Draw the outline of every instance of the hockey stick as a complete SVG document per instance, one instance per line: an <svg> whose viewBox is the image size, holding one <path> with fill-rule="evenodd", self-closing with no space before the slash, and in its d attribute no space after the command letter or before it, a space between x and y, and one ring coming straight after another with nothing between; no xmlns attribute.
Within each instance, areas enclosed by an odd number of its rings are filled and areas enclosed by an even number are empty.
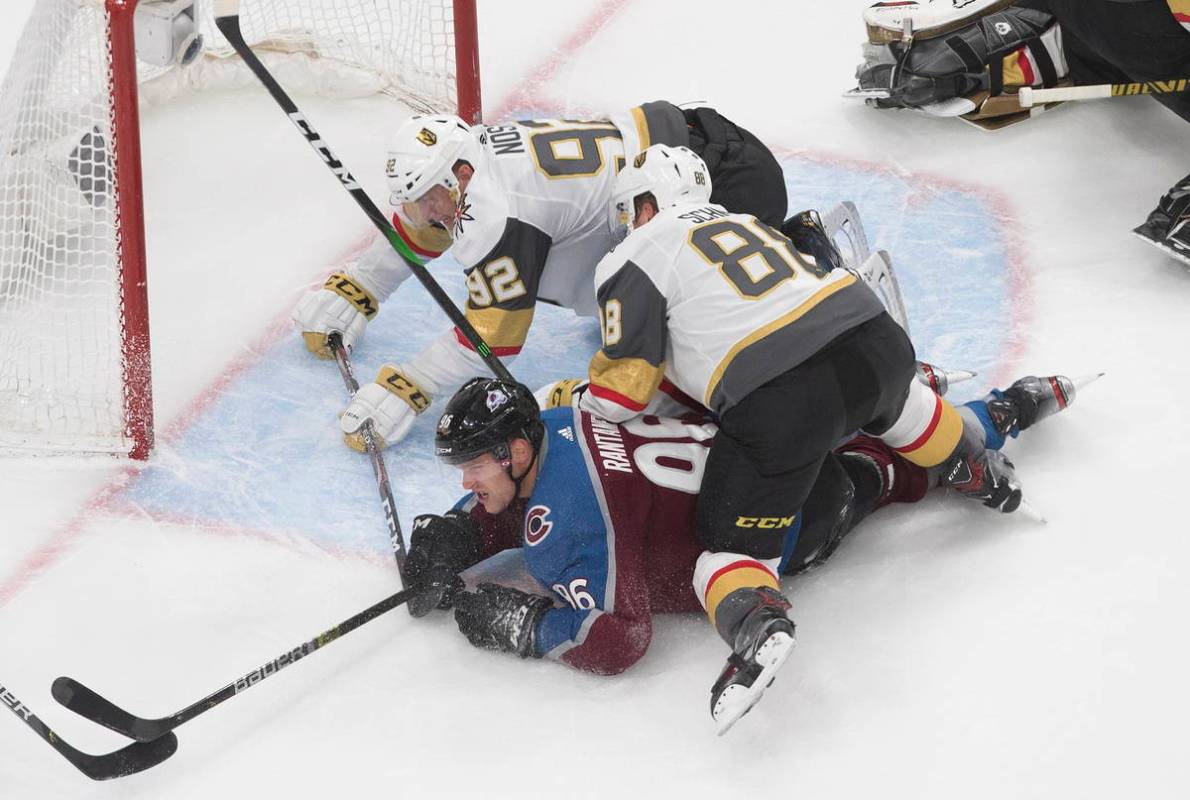
<svg viewBox="0 0 1190 800"><path fill-rule="evenodd" d="M216 0L214 4L215 24L220 31L312 147L372 222L384 235L392 247L405 261L414 275L477 352L496 377L505 380L514 381L508 370L429 273L419 262L388 220L342 163L243 39L239 22L240 0Z"/></svg>
<svg viewBox="0 0 1190 800"><path fill-rule="evenodd" d="M1142 82L1091 85L1035 89L1030 87L1022 87L1018 92L1019 105L1025 109L1043 103L1084 100L1150 94L1183 94L1190 91L1190 79L1183 78Z"/></svg>
<svg viewBox="0 0 1190 800"><path fill-rule="evenodd" d="M402 587L406 586L404 568L407 553L396 511L395 502L387 472L380 450L377 446L372 420L367 419L360 428L367 454L370 458L380 496L392 547L401 579ZM354 376L346 347L339 332L333 331L328 336L328 343L332 349L344 384L352 397L359 389L359 385Z"/></svg>
<svg viewBox="0 0 1190 800"><path fill-rule="evenodd" d="M82 752L73 747L47 726L24 704L13 695L9 689L0 684L0 701L73 765L92 780L106 780L133 774L155 766L173 755L177 748L177 740L175 735L168 733L150 742L135 742L113 752L101 755L94 755Z"/></svg>
<svg viewBox="0 0 1190 800"><path fill-rule="evenodd" d="M70 710L116 732L142 743L153 742L162 737L174 738L170 731L251 687L362 625L407 602L411 595L410 590L401 590L263 665L217 691L171 715L156 719L148 719L136 716L124 710L77 681L65 676L57 678L52 685L52 694L57 701Z"/></svg>
<svg viewBox="0 0 1190 800"><path fill-rule="evenodd" d="M989 97L979 106L980 113L990 115L1004 115L1023 112L1052 103L1152 94L1181 94L1190 92L1190 79L1173 79L1161 81L1042 88L1022 87L1016 94L1010 93Z"/></svg>

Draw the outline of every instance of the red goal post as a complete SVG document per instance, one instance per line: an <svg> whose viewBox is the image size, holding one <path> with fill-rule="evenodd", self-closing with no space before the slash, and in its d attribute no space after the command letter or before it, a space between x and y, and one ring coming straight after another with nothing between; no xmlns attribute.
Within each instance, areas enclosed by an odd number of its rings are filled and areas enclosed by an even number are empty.
<svg viewBox="0 0 1190 800"><path fill-rule="evenodd" d="M210 0L194 0L193 27L204 39L203 53L189 66L151 64L138 58L136 46L153 35L136 0L37 0L0 89L0 453L119 453L146 459L153 447L153 407L139 120L140 109L167 101L179 92L224 84L242 67L213 24ZM475 0L244 0L240 20L247 42L265 59L285 60L288 90L338 96L386 93L421 111L454 111L471 122L480 121L481 105ZM178 10L187 0L140 0L142 6ZM310 86L288 85L294 75L310 75Z"/></svg>

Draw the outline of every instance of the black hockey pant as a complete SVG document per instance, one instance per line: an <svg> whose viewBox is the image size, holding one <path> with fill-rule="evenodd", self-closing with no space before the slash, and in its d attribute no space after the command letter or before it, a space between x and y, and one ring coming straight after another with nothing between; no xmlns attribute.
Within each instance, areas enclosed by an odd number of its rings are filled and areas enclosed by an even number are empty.
<svg viewBox="0 0 1190 800"><path fill-rule="evenodd" d="M785 219L788 205L784 176L780 166L767 146L751 133L727 119L711 108L683 109L689 130L690 148L706 161L712 184L711 202L721 205L731 212L751 214L771 226L779 229Z"/></svg>
<svg viewBox="0 0 1190 800"><path fill-rule="evenodd" d="M843 439L860 428L877 435L887 430L899 417L915 374L915 354L907 334L886 312L842 334L809 359L753 391L721 416L719 430L712 442L696 507L696 532L708 550L742 553L762 560L781 557L788 527L807 499L828 453Z"/></svg>

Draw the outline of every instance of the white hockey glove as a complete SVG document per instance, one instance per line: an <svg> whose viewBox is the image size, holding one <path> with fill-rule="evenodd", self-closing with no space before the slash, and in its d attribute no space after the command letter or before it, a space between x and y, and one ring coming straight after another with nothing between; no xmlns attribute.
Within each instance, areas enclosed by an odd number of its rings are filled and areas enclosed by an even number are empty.
<svg viewBox="0 0 1190 800"><path fill-rule="evenodd" d="M395 365L383 365L375 381L360 388L340 418L340 425L347 445L360 452L366 451L361 427L367 419L372 421L377 447L381 449L402 439L408 432L416 417L431 405L430 395Z"/></svg>
<svg viewBox="0 0 1190 800"><path fill-rule="evenodd" d="M587 389L589 385L587 379L563 379L541 387L534 392L534 396L542 410L561 407L578 407L582 395Z"/></svg>
<svg viewBox="0 0 1190 800"><path fill-rule="evenodd" d="M327 340L330 333L336 331L341 334L344 345L350 350L356 340L363 335L368 321L378 313L379 303L371 292L358 281L341 272L337 272L328 277L323 287L305 296L296 309L293 317L301 330L307 349L321 359L333 359L334 355Z"/></svg>

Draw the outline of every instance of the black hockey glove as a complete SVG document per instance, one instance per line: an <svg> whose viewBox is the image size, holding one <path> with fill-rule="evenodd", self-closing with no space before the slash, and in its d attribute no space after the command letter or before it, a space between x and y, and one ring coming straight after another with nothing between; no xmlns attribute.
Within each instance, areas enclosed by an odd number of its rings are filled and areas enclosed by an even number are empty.
<svg viewBox="0 0 1190 800"><path fill-rule="evenodd" d="M514 653L523 658L540 656L534 647L537 624L547 611L553 607L552 600L543 596L526 593L514 588L488 583L479 584L475 593L458 593L454 599L456 624L471 644L479 648Z"/></svg>
<svg viewBox="0 0 1190 800"><path fill-rule="evenodd" d="M419 516L414 520L410 547L405 564L405 577L408 587L417 593L407 603L414 618L424 616L435 608L450 609L454 596L465 586L457 573L478 562L480 555L480 538L474 522L466 512L452 510L441 516L429 514Z"/></svg>
<svg viewBox="0 0 1190 800"><path fill-rule="evenodd" d="M824 229L821 218L816 210L810 209L796 214L785 220L780 231L790 238L798 252L809 255L814 258L819 274L824 275L837 268L845 268L845 264L839 250Z"/></svg>
<svg viewBox="0 0 1190 800"><path fill-rule="evenodd" d="M886 89L891 95L876 102L877 107L898 107L917 108L983 91L998 95L996 80L1004 56L1021 47L1035 42L1055 21L1051 14L1031 9L1010 8L979 18L968 26L949 34L918 41L907 47L900 41L887 46L890 52L871 62L860 66L857 76L861 89Z"/></svg>

